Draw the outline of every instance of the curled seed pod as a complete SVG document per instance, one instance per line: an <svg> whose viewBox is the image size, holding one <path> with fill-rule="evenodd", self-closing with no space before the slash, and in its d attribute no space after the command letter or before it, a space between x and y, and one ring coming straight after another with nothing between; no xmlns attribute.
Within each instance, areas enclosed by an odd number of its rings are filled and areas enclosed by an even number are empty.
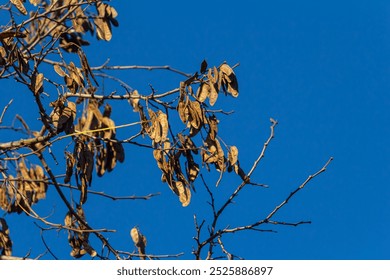
<svg viewBox="0 0 390 280"><path fill-rule="evenodd" d="M228 155L229 164L233 166L234 165L237 163L238 157L238 148L235 146L231 146L229 150Z"/></svg>

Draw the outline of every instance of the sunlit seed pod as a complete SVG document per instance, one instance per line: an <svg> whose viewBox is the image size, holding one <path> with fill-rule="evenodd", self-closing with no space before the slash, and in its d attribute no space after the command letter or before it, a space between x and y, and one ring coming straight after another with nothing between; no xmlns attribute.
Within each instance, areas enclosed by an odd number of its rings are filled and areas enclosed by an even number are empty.
<svg viewBox="0 0 390 280"><path fill-rule="evenodd" d="M235 146L231 146L228 153L228 158L230 165L235 165L237 161L238 157L238 148Z"/></svg>
<svg viewBox="0 0 390 280"><path fill-rule="evenodd" d="M10 1L19 11L20 12L24 15L27 15L27 11L23 4L22 0L10 0Z"/></svg>
<svg viewBox="0 0 390 280"><path fill-rule="evenodd" d="M133 227L130 232L130 235L132 239L136 246L137 246L138 242L139 244L140 238L140 234L137 228L135 227Z"/></svg>
<svg viewBox="0 0 390 280"><path fill-rule="evenodd" d="M205 82L203 84L202 82L197 91L197 98L199 102L203 102L209 97L210 91L211 89L209 84Z"/></svg>

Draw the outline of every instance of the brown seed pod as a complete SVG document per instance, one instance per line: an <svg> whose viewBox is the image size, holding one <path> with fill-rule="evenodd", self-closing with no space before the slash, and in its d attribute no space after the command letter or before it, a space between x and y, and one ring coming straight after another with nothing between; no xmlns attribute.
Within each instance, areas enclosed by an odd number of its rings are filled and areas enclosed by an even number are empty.
<svg viewBox="0 0 390 280"><path fill-rule="evenodd" d="M229 150L228 155L229 164L233 166L234 165L237 163L238 157L238 148L235 146L231 146Z"/></svg>
<svg viewBox="0 0 390 280"><path fill-rule="evenodd" d="M27 15L27 11L23 4L22 0L10 0L10 1L19 11L20 12L24 15Z"/></svg>
<svg viewBox="0 0 390 280"><path fill-rule="evenodd" d="M229 93L234 97L238 97L238 84L236 76L233 70L228 64L225 63L220 66L220 71L219 75L222 82L222 86L224 86L225 91Z"/></svg>

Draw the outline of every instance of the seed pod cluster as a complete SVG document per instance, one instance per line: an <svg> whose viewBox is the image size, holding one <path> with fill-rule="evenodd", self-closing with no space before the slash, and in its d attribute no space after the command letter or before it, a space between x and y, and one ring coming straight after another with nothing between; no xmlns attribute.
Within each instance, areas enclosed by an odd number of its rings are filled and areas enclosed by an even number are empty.
<svg viewBox="0 0 390 280"><path fill-rule="evenodd" d="M85 85L84 78L84 76L82 72L83 69L78 67L72 62L71 62L67 65L65 65L65 69L61 66L58 64L56 64L52 67L54 67L54 71L61 77L63 77L65 83L70 92L74 94L75 93L79 92L79 89L83 89Z"/></svg>
<svg viewBox="0 0 390 280"><path fill-rule="evenodd" d="M86 227L83 223L76 219L76 218L72 213L68 212L65 217L64 222L65 225L68 229L68 242L72 249L70 255L75 258L80 258L86 254L88 254L92 257L96 257L97 253L92 247L89 243L89 232L86 231ZM85 222L86 220L84 211L80 204L76 209L76 213L81 220ZM78 231L71 230L73 229Z"/></svg>
<svg viewBox="0 0 390 280"><path fill-rule="evenodd" d="M76 104L70 101L66 101L61 98L49 104L54 109L50 115L51 121L56 129L57 133L65 132L67 134L74 133L74 121L76 117Z"/></svg>
<svg viewBox="0 0 390 280"><path fill-rule="evenodd" d="M149 108L147 117L143 110L138 92L134 91L129 97L129 101L134 110L139 113L142 124L142 132L150 137L154 148L153 155L157 163L158 168L162 171L162 181L167 183L169 187L178 197L184 207L189 205L191 198L191 189L195 191L194 183L200 172L200 168L196 160L199 150L201 163L209 169L209 165L214 165L217 171L224 173L227 168L229 172L233 170L246 181L245 172L239 167L238 156L238 149L234 146L229 150L226 146L228 160L225 156L225 152L217 135L219 121L215 115L211 113L205 102L209 98L209 103L212 107L216 102L220 91L235 97L238 97L238 83L233 69L225 63L218 67L207 68L207 62L203 60L200 71L201 77L197 73L180 84L178 102L176 108L179 118L186 127L183 131L173 136L174 141L170 141L167 136L169 130L168 117L160 111L156 112ZM197 146L194 142L196 138L201 138L203 145ZM195 95L193 91L192 84L200 84Z"/></svg>
<svg viewBox="0 0 390 280"><path fill-rule="evenodd" d="M96 5L98 13L98 17L96 17L94 21L96 28L97 34L97 38L102 40L109 41L111 40L112 36L111 25L118 26L118 21L114 18L116 18L118 14L116 10L112 7L105 3L99 2L98 1Z"/></svg>
<svg viewBox="0 0 390 280"><path fill-rule="evenodd" d="M153 144L157 144L165 142L167 139L169 127L167 115L160 110L155 113L152 109L148 109L149 116L149 120L150 124L147 126L146 131L149 136L152 140Z"/></svg>
<svg viewBox="0 0 390 280"><path fill-rule="evenodd" d="M215 67L208 69L207 76L207 80L202 80L200 85L197 91L197 98L202 104L208 97L210 106L214 106L217 100L219 91L223 91L226 95L228 93L234 97L238 97L238 84L236 76L232 68L228 64L224 63L219 67L219 70Z"/></svg>
<svg viewBox="0 0 390 280"><path fill-rule="evenodd" d="M79 204L82 205L87 201L87 188L92 184L93 171L95 164L97 175L100 177L104 175L106 171L111 172L116 165L117 161L123 162L125 158L125 154L122 144L116 138L115 122L110 118L111 112L111 108L107 103L102 114L99 109L98 105L96 101L91 100L75 128L81 134L75 138L75 144L73 153L65 151L66 165L66 170L64 182L69 183L73 174L80 192L80 197Z"/></svg>
<svg viewBox="0 0 390 280"><path fill-rule="evenodd" d="M7 212L15 212L19 214L23 212L29 213L32 205L38 203L38 201L46 197L46 192L48 187L47 180L42 167L38 165L32 165L28 169L25 164L25 163L22 159L18 164L17 173L17 177L10 175L6 178L5 177L7 183L0 186L0 207Z"/></svg>

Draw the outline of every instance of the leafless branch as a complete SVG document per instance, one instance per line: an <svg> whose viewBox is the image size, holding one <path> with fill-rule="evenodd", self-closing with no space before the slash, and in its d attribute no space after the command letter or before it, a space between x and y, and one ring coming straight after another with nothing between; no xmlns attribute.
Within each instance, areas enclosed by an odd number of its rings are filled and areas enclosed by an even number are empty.
<svg viewBox="0 0 390 280"><path fill-rule="evenodd" d="M0 116L0 124L2 123L5 113L10 105L12 104L13 100L14 99L11 99L8 104L4 107L2 112Z"/></svg>

